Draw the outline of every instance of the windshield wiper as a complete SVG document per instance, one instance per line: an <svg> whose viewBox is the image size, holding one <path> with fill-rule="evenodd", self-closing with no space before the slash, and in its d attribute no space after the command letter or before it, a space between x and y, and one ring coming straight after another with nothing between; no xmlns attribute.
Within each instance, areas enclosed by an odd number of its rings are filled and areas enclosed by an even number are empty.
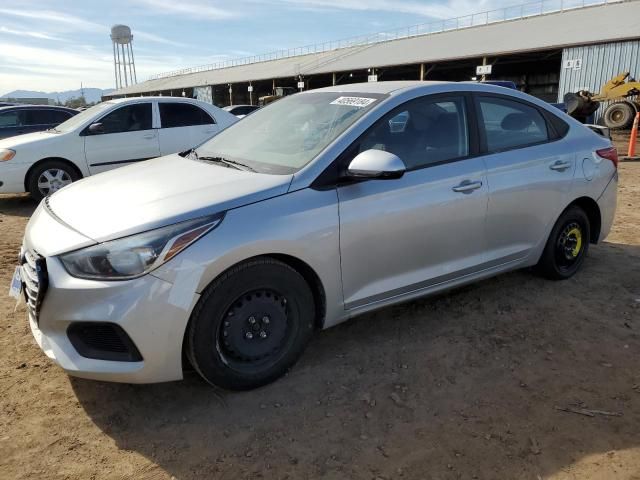
<svg viewBox="0 0 640 480"><path fill-rule="evenodd" d="M233 160L228 159L220 156L199 156L195 150L192 152L196 159L204 161L209 161L223 164L232 168L235 168L239 170L245 170L249 171L256 172L256 170L249 166L240 162Z"/></svg>

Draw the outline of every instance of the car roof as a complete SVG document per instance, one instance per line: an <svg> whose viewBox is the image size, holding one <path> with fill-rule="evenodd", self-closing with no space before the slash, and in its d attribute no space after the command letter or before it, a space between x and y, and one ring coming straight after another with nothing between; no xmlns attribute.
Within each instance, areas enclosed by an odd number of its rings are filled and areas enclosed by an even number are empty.
<svg viewBox="0 0 640 480"><path fill-rule="evenodd" d="M438 85L453 82L433 81L395 81L373 82L355 83L351 84L339 85L317 89L316 91L351 93L366 93L389 94L395 91L428 86L431 85Z"/></svg>
<svg viewBox="0 0 640 480"><path fill-rule="evenodd" d="M149 100L158 101L176 101L192 103L207 103L191 98L187 97L163 96L139 96L137 97L131 97L112 99L105 101L106 103L115 104L126 103L130 102L151 101Z"/></svg>
<svg viewBox="0 0 640 480"><path fill-rule="evenodd" d="M15 104L17 105L12 105L8 106L0 107L0 111L12 110L21 109L50 109L67 111L78 112L74 109L69 107L49 105L34 105L28 104L30 105Z"/></svg>

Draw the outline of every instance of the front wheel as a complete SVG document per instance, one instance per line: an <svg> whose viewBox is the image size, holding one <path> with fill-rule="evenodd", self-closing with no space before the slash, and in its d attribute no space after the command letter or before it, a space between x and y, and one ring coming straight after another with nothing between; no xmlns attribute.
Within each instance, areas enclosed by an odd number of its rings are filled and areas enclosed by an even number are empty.
<svg viewBox="0 0 640 480"><path fill-rule="evenodd" d="M590 237L590 223L586 214L579 206L573 206L564 211L554 226L552 230L540 260L537 266L538 270L547 278L558 280L569 278L575 274L582 264L588 252Z"/></svg>
<svg viewBox="0 0 640 480"><path fill-rule="evenodd" d="M194 311L187 333L186 352L193 366L208 383L229 389L240 390L255 388L271 382L284 374L297 360L309 341L313 332L315 308L312 292L305 280L298 272L282 262L269 258L262 258L243 263L229 270L206 289Z"/></svg>
<svg viewBox="0 0 640 480"><path fill-rule="evenodd" d="M28 179L27 184L29 192L34 199L38 201L47 196L81 178L72 166L65 162L57 160L49 160L37 165L31 172Z"/></svg>

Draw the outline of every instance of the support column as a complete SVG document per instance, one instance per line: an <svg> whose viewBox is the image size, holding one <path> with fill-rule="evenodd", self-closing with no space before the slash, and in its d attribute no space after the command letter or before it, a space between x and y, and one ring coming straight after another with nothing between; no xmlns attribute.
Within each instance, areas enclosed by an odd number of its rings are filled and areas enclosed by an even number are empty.
<svg viewBox="0 0 640 480"><path fill-rule="evenodd" d="M229 84L229 97L230 105L233 106L232 91L232 86L233 85Z"/></svg>
<svg viewBox="0 0 640 480"><path fill-rule="evenodd" d="M332 85L335 86L336 84L336 73L334 73L336 72L332 73Z"/></svg>
<svg viewBox="0 0 640 480"><path fill-rule="evenodd" d="M420 75L419 79L422 81L426 80L425 79L425 65L426 64L422 63L420 65Z"/></svg>
<svg viewBox="0 0 640 480"><path fill-rule="evenodd" d="M487 58L485 55L482 60L482 65L485 66L487 65ZM483 74L481 77L481 81L486 81L486 75Z"/></svg>

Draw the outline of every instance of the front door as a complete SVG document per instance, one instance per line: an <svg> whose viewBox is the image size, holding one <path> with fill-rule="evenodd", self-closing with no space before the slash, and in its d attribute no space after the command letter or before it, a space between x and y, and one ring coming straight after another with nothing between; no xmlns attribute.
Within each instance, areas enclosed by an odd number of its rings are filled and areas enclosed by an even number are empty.
<svg viewBox="0 0 640 480"><path fill-rule="evenodd" d="M427 96L406 103L381 119L357 143L354 153L373 148L389 151L399 156L407 167L406 174L398 179L360 181L338 187L340 223L340 240L343 288L346 308L350 309L419 290L469 274L481 269L485 259L485 240L484 229L488 192L483 160L473 156L474 142L470 142L468 123L469 101L463 96Z"/></svg>
<svg viewBox="0 0 640 480"><path fill-rule="evenodd" d="M125 105L110 112L96 122L102 124L102 132L92 133L85 129L85 156L90 172L94 174L136 162L156 157L160 154L157 129L152 128L152 102Z"/></svg>

